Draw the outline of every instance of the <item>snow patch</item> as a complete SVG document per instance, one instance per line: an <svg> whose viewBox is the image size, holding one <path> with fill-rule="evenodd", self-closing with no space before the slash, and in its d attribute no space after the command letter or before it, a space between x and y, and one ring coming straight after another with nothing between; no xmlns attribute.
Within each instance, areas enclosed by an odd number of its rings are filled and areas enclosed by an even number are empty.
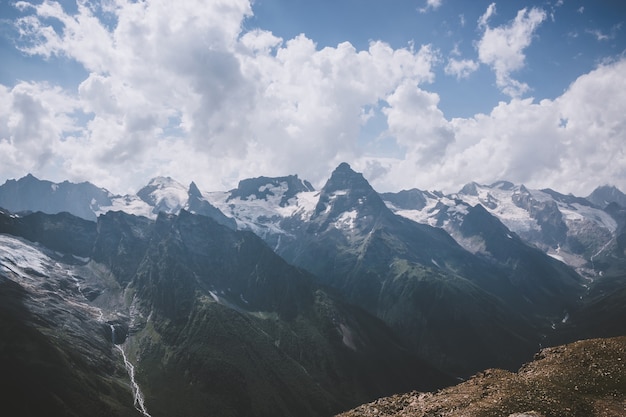
<svg viewBox="0 0 626 417"><path fill-rule="evenodd" d="M146 217L154 220L158 216L153 211L153 207L136 196L127 195L125 196L116 196L111 199L112 204L109 206L103 206L94 212L98 216L104 214L110 211L122 211L129 214Z"/></svg>
<svg viewBox="0 0 626 417"><path fill-rule="evenodd" d="M1 270L17 273L23 278L28 278L28 275L20 272L29 270L41 275L46 275L47 265L49 258L43 253L34 247L23 242L17 238L4 235L0 235L0 266Z"/></svg>
<svg viewBox="0 0 626 417"><path fill-rule="evenodd" d="M238 229L250 230L261 236L269 234L288 234L280 224L282 220L292 217L298 217L306 221L310 219L314 212L320 193L315 191L298 193L288 200L287 204L281 207L281 202L285 193L288 189L288 184L284 182L279 186L262 186L263 191L270 190L273 194L268 194L266 199L245 199L237 198L228 200L231 194L227 192L216 192L202 193L205 199L227 216L236 219Z"/></svg>
<svg viewBox="0 0 626 417"><path fill-rule="evenodd" d="M547 254L551 257L564 263L566 263L565 260L562 256L552 252L547 252Z"/></svg>
<svg viewBox="0 0 626 417"><path fill-rule="evenodd" d="M339 331L342 337L342 340L343 344L349 348L354 351L357 351L354 335L353 331L346 325L340 322L339 327Z"/></svg>
<svg viewBox="0 0 626 417"><path fill-rule="evenodd" d="M343 230L353 230L355 227L358 214L357 210L353 210L351 211L343 212L335 222L334 225L336 229Z"/></svg>

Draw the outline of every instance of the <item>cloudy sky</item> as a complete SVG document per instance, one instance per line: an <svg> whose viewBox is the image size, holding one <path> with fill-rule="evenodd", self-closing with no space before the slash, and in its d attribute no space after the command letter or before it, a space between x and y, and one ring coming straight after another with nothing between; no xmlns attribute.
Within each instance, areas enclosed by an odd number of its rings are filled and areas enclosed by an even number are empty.
<svg viewBox="0 0 626 417"><path fill-rule="evenodd" d="M550 187L561 192L587 196L597 185L612 184L626 192L626 4L620 0L473 1L459 0L140 0L0 1L0 181L30 174L49 180L89 181L119 193L134 192L156 175L170 176L185 184L193 180L204 190L228 190L245 177L296 174L320 187L342 160L365 175L380 192L412 188L453 192L469 181L488 184L502 179L536 188Z"/></svg>

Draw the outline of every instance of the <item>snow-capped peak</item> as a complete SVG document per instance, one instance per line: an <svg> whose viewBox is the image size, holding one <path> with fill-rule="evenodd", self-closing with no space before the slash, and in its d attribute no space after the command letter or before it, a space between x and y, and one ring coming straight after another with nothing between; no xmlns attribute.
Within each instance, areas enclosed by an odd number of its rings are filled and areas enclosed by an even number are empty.
<svg viewBox="0 0 626 417"><path fill-rule="evenodd" d="M188 199L188 188L169 177L155 177L147 185L137 192L137 196L154 208L152 212L157 213L161 211L168 213L177 213L180 209L184 207Z"/></svg>

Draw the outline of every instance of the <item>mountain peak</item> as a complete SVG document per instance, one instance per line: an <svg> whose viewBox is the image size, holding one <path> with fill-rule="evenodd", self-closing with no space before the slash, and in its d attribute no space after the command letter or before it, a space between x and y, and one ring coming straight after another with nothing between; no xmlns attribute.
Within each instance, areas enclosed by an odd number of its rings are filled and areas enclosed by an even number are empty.
<svg viewBox="0 0 626 417"><path fill-rule="evenodd" d="M386 209L386 207L381 197L371 186L361 173L354 172L348 164L344 162L339 165L333 172L321 191L319 200L315 210L315 216L322 217L329 221L346 213L365 213L374 214Z"/></svg>
<svg viewBox="0 0 626 417"><path fill-rule="evenodd" d="M337 166L336 170L345 171L350 171L354 172L351 168L349 164L345 162L342 162Z"/></svg>
<svg viewBox="0 0 626 417"><path fill-rule="evenodd" d="M189 186L188 193L189 197L191 198L193 197L198 198L202 198L202 195L196 184L192 181Z"/></svg>
<svg viewBox="0 0 626 417"><path fill-rule="evenodd" d="M182 185L175 180L168 176L157 176L152 178L149 182L147 186L155 186L161 188L169 186L176 186L178 187Z"/></svg>
<svg viewBox="0 0 626 417"><path fill-rule="evenodd" d="M603 208L610 204L614 202L623 207L626 207L626 195L620 190L616 186L604 185L596 188L586 199L596 205Z"/></svg>
<svg viewBox="0 0 626 417"><path fill-rule="evenodd" d="M371 186L361 173L358 173L353 170L348 163L342 162L332 173L330 178L322 189L328 192L350 189L360 190L368 193L373 190Z"/></svg>
<svg viewBox="0 0 626 417"><path fill-rule="evenodd" d="M164 177L160 176L152 179L147 185L137 192L137 196L142 200L154 208L152 212L156 214L162 210L169 213L177 213L184 205L188 198L188 189L170 177Z"/></svg>

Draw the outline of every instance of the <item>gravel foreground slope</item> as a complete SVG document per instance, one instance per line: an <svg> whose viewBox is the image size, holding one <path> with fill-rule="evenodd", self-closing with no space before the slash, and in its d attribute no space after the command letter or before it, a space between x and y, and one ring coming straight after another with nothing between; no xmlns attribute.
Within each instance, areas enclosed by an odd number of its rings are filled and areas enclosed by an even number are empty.
<svg viewBox="0 0 626 417"><path fill-rule="evenodd" d="M543 349L535 356L535 360L525 365L516 373L495 369L487 370L456 386L447 388L435 393L425 393L413 392L380 399L339 415L339 417L488 417L626 417L626 337L585 340L566 345Z"/></svg>

